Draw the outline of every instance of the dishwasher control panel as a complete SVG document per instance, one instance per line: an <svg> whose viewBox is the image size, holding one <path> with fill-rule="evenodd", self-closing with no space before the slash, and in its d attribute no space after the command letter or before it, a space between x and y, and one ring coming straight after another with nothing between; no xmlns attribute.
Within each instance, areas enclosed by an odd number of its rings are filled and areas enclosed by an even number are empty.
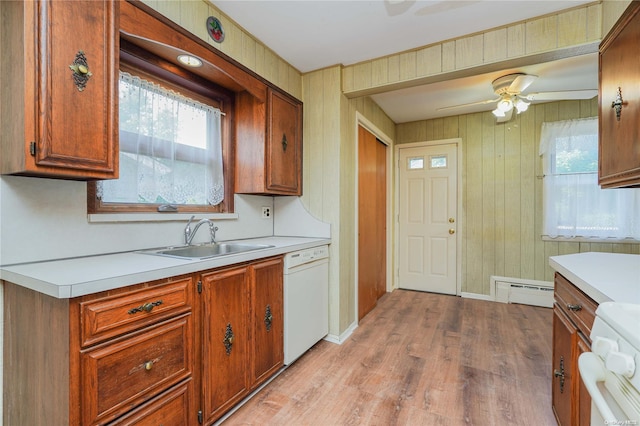
<svg viewBox="0 0 640 426"><path fill-rule="evenodd" d="M284 262L284 266L285 270L304 264L329 257L329 250L327 244L322 246L316 247L299 251L288 253L285 257Z"/></svg>

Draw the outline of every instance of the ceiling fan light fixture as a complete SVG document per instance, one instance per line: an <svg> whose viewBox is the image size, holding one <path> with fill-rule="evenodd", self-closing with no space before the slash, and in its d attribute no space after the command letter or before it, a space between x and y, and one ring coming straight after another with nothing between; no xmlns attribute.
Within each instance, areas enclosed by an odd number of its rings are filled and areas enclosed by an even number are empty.
<svg viewBox="0 0 640 426"><path fill-rule="evenodd" d="M515 103L515 107L517 111L518 115L519 114L527 110L530 104L531 103L526 102L521 99L518 98Z"/></svg>
<svg viewBox="0 0 640 426"><path fill-rule="evenodd" d="M496 108L496 109L492 111L493 115L499 118L501 117L505 117L505 112L501 110L498 108Z"/></svg>
<svg viewBox="0 0 640 426"><path fill-rule="evenodd" d="M510 98L505 96L498 102L497 107L496 109L501 111L501 112L505 113L509 111L513 108L513 103L511 99Z"/></svg>

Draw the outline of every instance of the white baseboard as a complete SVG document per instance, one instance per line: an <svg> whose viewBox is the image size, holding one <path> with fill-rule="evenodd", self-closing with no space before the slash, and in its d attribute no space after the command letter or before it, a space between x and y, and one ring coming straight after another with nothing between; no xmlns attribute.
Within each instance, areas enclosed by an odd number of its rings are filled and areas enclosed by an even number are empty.
<svg viewBox="0 0 640 426"><path fill-rule="evenodd" d="M357 322L353 322L344 332L339 335L331 334L331 333L324 337L324 340L328 341L332 343L339 344L339 345L343 343L348 339L358 326Z"/></svg>
<svg viewBox="0 0 640 426"><path fill-rule="evenodd" d="M482 300L491 301L495 301L495 300L492 296L488 295L466 292L462 292L460 297L466 298Z"/></svg>

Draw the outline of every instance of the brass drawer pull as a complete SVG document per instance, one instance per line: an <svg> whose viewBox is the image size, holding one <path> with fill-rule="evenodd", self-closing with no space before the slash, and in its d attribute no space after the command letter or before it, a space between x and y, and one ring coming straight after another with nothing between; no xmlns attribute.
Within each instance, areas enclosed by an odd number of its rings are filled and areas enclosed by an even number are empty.
<svg viewBox="0 0 640 426"><path fill-rule="evenodd" d="M144 367L146 371L150 371L152 369L154 362L152 361L147 361L144 365Z"/></svg>
<svg viewBox="0 0 640 426"><path fill-rule="evenodd" d="M572 304L568 303L567 306L568 309L574 312L580 311L582 308L583 307L579 304Z"/></svg>
<svg viewBox="0 0 640 426"><path fill-rule="evenodd" d="M148 313L152 311L155 306L158 306L162 304L162 300L158 300L158 301L146 303L138 307L130 309L127 314L133 314L144 311Z"/></svg>

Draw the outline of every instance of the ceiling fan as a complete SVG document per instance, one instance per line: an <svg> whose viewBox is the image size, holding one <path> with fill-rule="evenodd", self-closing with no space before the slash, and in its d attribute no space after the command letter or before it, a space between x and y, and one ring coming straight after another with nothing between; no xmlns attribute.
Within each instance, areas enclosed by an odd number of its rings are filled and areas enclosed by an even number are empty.
<svg viewBox="0 0 640 426"><path fill-rule="evenodd" d="M492 111L496 117L498 123L505 122L512 119L514 108L518 114L526 111L531 101L542 101L585 99L590 99L597 95L597 90L578 90L545 92L525 94L522 93L539 77L523 73L513 73L499 77L492 82L492 86L497 98L488 100L439 108L437 110L442 110L484 104L497 103L496 109Z"/></svg>

